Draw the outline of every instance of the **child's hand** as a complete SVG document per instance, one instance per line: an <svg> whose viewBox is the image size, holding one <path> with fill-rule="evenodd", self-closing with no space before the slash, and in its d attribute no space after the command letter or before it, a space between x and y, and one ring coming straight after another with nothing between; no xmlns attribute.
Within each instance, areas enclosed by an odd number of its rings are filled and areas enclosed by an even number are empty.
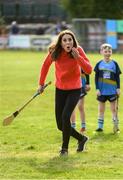
<svg viewBox="0 0 123 180"><path fill-rule="evenodd" d="M101 95L100 90L97 90L96 92L97 96L100 96Z"/></svg>
<svg viewBox="0 0 123 180"><path fill-rule="evenodd" d="M91 89L89 84L86 84L85 89L86 91L90 91L90 89Z"/></svg>
<svg viewBox="0 0 123 180"><path fill-rule="evenodd" d="M120 89L115 90L117 91L117 94L119 97L120 93Z"/></svg>

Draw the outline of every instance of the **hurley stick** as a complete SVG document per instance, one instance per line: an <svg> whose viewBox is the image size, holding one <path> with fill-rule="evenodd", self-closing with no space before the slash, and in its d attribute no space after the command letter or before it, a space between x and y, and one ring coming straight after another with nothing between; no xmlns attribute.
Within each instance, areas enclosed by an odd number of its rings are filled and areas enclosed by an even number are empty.
<svg viewBox="0 0 123 180"><path fill-rule="evenodd" d="M7 117L3 120L3 126L7 126L7 125L11 124L15 117L28 105L34 98L43 93L43 91L41 93L37 92L28 100L25 104L16 111L9 116ZM47 86L51 84L51 81L49 82L48 83L44 85L43 90L47 87Z"/></svg>

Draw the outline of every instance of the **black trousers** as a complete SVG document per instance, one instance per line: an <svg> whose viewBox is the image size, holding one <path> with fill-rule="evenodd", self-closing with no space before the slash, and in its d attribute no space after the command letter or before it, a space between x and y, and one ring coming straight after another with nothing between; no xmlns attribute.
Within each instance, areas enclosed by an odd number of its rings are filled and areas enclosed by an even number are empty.
<svg viewBox="0 0 123 180"><path fill-rule="evenodd" d="M74 109L77 104L80 97L81 89L69 90L63 90L56 88L55 99L55 112L57 125L58 129L62 131L62 139L63 141L62 148L68 149L69 141L71 135L73 137L80 141L81 140L82 140L84 136L79 133L73 128L71 127L70 118L72 113Z"/></svg>

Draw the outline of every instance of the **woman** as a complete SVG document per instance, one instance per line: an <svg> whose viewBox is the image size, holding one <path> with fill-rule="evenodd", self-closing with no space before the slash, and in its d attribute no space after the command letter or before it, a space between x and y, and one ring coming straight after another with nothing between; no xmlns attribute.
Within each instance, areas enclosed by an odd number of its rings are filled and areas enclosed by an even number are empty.
<svg viewBox="0 0 123 180"><path fill-rule="evenodd" d="M75 129L71 127L70 118L73 111L79 99L81 91L81 85L82 87L80 75L81 73L81 67L86 74L90 74L92 71L92 67L82 48L79 46L75 36L72 31L68 30L64 30L59 33L56 43L55 43L49 48L49 52L46 58L45 59L41 69L38 92L42 92L45 81L50 66L54 61L55 65L55 72L56 80L55 87L56 85L55 102L55 109L56 121L58 129L62 131L62 145L60 153L60 156L67 155L68 153L68 148L70 136L71 136L78 140L78 145L77 152L80 152L84 150L84 146L88 139L86 136L82 135L75 130Z"/></svg>

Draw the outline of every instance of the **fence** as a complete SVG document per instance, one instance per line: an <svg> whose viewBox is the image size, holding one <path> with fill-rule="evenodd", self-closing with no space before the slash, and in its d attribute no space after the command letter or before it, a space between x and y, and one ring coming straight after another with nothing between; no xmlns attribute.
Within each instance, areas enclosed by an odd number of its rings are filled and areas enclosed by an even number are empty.
<svg viewBox="0 0 123 180"><path fill-rule="evenodd" d="M78 37L80 43L84 48L85 50L90 51L98 51L101 44L104 43L110 43L115 51L123 51L123 20L111 20L93 19L86 19L76 18L72 20L72 21L74 29L75 32Z"/></svg>
<svg viewBox="0 0 123 180"><path fill-rule="evenodd" d="M9 23L14 20L16 20L20 23L28 22L44 22L57 21L57 19L64 20L67 18L67 12L62 8L58 2L54 3L53 1L47 1L43 3L44 2L34 2L36 1L30 2L25 2L25 3L20 1L18 2L6 2L6 1L2 3L0 1L0 13L5 19L7 23Z"/></svg>
<svg viewBox="0 0 123 180"><path fill-rule="evenodd" d="M53 41L55 40L56 36L54 35L8 35L10 36L0 37L0 49L28 49L43 50L47 50L47 49L52 42Z"/></svg>

